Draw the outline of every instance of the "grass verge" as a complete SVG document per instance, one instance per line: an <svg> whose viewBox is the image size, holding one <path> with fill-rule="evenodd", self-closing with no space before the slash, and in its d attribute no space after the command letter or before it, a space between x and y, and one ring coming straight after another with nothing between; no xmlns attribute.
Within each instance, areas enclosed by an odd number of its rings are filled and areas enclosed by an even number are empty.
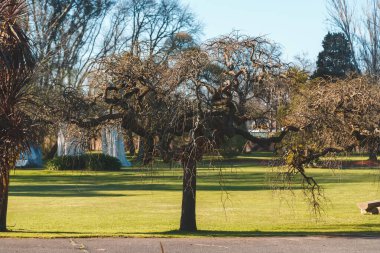
<svg viewBox="0 0 380 253"><path fill-rule="evenodd" d="M250 164L245 161L242 165L229 164L222 169L204 167L199 169L197 201L197 218L199 233L185 234L178 232L181 202L181 169L160 167L159 169L143 170L135 168L123 170L119 172L86 172L30 170L17 170L12 173L8 217L9 232L0 233L0 237L106 237L110 236L137 237L231 236L274 236L327 234L332 235L380 235L380 216L372 215L361 215L356 205L357 202L380 199L379 171L372 169L347 169L343 170L309 169L325 189L326 200L323 214L318 220L310 213L299 188L295 184L293 193L285 192L273 192L268 183L272 169L261 165Z"/></svg>

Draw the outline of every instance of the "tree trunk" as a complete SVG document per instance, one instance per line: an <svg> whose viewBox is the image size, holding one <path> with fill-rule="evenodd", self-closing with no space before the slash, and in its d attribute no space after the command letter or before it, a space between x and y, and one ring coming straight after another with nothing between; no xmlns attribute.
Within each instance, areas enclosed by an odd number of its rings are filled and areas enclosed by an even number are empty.
<svg viewBox="0 0 380 253"><path fill-rule="evenodd" d="M368 149L369 155L369 160L372 161L376 162L377 160L378 145L376 141L374 141L371 143L370 141Z"/></svg>
<svg viewBox="0 0 380 253"><path fill-rule="evenodd" d="M9 180L9 171L8 171L1 173L0 178L0 231L6 231L6 224L7 214L8 200Z"/></svg>
<svg viewBox="0 0 380 253"><path fill-rule="evenodd" d="M143 160L143 164L146 165L150 164L153 160L154 144L154 140L152 136L146 136L144 139Z"/></svg>
<svg viewBox="0 0 380 253"><path fill-rule="evenodd" d="M180 231L192 232L197 230L196 223L196 213L195 209L196 205L196 162L195 158L191 156L186 159L182 159L183 173L183 187L182 206L182 210L180 224Z"/></svg>
<svg viewBox="0 0 380 253"><path fill-rule="evenodd" d="M57 153L58 145L57 140L46 155L45 158L47 160L53 159L56 153Z"/></svg>
<svg viewBox="0 0 380 253"><path fill-rule="evenodd" d="M369 155L369 160L372 161L377 161L377 152L372 150L370 150Z"/></svg>
<svg viewBox="0 0 380 253"><path fill-rule="evenodd" d="M135 150L136 152L133 140L133 136L131 131L129 131L127 135L127 145L131 156L134 156L135 154Z"/></svg>
<svg viewBox="0 0 380 253"><path fill-rule="evenodd" d="M136 161L141 162L143 160L144 156L144 142L142 137L140 136L139 135L138 144L138 151L136 159Z"/></svg>

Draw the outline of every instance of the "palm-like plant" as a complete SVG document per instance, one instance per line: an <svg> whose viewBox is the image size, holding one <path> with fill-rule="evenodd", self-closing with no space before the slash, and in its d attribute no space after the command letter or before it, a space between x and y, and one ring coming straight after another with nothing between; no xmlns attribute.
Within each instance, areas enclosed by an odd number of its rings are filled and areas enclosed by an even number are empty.
<svg viewBox="0 0 380 253"><path fill-rule="evenodd" d="M30 78L35 64L33 55L29 45L28 39L23 30L23 26L27 23L25 18L26 12L26 3L22 0L1 0L0 3L0 231L6 230L6 222L8 199L9 173L14 167L20 152L24 151L28 149L29 143L33 138L30 118L24 113L24 109L27 105L29 90Z"/></svg>

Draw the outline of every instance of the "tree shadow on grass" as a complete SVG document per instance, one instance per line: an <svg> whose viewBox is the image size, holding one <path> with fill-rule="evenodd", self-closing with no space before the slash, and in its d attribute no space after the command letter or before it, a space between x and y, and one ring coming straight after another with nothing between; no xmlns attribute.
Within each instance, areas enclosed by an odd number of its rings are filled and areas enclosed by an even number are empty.
<svg viewBox="0 0 380 253"><path fill-rule="evenodd" d="M236 231L203 230L199 230L195 232L183 232L178 230L174 230L158 232L116 232L112 233L92 232L64 231L44 231L20 229L11 229L5 232L10 233L9 237L17 236L21 236L20 233L25 234L35 234L39 237L66 238L71 237L103 237L107 238L114 237L129 238L138 237L151 238L155 237L162 238L186 238L190 237L211 238L251 237L308 237L315 236L328 237L357 238L376 239L380 239L380 232L368 231L353 232L351 231L329 232L292 231L262 231L258 230Z"/></svg>
<svg viewBox="0 0 380 253"><path fill-rule="evenodd" d="M17 173L11 177L10 196L61 197L114 197L131 196L129 191L176 191L180 192L182 189L182 180L180 171L172 171L167 170L156 170L151 173L149 171L142 173L138 170L134 171L125 170L120 172L85 172L81 173L61 172L49 172L33 173L29 174ZM203 169L199 173L197 189L201 191L243 191L247 192L252 191L265 191L271 189L269 180L270 174L262 170L259 171L251 170L247 173L244 169L238 170L224 170L221 175L219 170L207 170ZM318 171L315 175L320 185L337 183L341 184L358 182L362 183L367 182L373 182L373 178L366 173L362 174L344 174L339 177L331 177L331 173ZM301 185L294 185L293 190L301 189Z"/></svg>
<svg viewBox="0 0 380 253"><path fill-rule="evenodd" d="M163 232L139 233L130 233L133 234L142 234L167 237L185 237L189 236L200 237L291 237L295 236L299 237L314 236L342 237L359 237L380 238L380 232L367 231L355 232L350 231L332 232L321 232L299 231L262 231L258 230L244 231L229 231L207 230L199 230L196 232L184 232L177 230L171 230Z"/></svg>
<svg viewBox="0 0 380 253"><path fill-rule="evenodd" d="M10 196L48 197L111 197L136 196L126 192L141 191L173 191L180 192L182 188L180 184L134 184L130 185L126 184L113 184L91 185L63 185L59 184L55 185L14 185L10 187ZM200 191L260 191L270 189L265 185L243 185L239 186L235 185L221 187L219 184L203 184L196 187ZM120 193L121 190L127 193Z"/></svg>
<svg viewBox="0 0 380 253"><path fill-rule="evenodd" d="M10 196L60 197L111 197L132 196L126 192L135 191L176 191L180 192L182 189L182 179L176 174L165 171L166 172L151 175L146 177L137 176L131 172L123 173L96 173L86 174L66 173L62 174L54 173L20 174L14 175L10 189ZM261 172L246 174L245 176L233 175L230 177L226 177L225 184L223 184L223 190L230 191L255 191L268 190L269 188L265 181L265 173ZM222 188L217 174L212 173L205 175L199 177L198 191L221 191Z"/></svg>

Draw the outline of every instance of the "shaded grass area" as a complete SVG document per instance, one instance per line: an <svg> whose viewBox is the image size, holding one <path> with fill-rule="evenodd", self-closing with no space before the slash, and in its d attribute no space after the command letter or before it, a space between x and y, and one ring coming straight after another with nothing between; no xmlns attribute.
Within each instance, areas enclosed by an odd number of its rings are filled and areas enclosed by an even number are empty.
<svg viewBox="0 0 380 253"><path fill-rule="evenodd" d="M197 217L199 232L190 234L180 233L177 229L179 225L181 201L181 169L175 164L171 169L159 163L150 169L129 168L118 172L63 172L36 170L17 170L12 173L11 178L8 225L10 232L0 234L7 237L85 237L108 236L166 237L201 236L273 236L308 235L380 235L380 216L372 215L361 215L355 203L369 200L380 199L379 173L377 169L348 169L342 170L308 169L309 173L315 176L324 188L327 200L324 204L324 213L317 219L312 215L305 202L299 185L295 184L293 192L273 192L270 185L272 169L256 162L259 159L269 159L271 154L261 154L257 157L245 156L238 159L221 162L216 166L211 166L207 158L198 170Z"/></svg>

